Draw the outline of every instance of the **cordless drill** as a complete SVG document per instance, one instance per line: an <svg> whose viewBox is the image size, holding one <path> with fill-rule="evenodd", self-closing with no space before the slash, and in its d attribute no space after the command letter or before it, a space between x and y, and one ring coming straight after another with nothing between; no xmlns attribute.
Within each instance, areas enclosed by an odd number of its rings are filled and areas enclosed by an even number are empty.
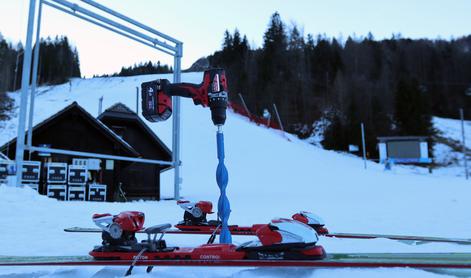
<svg viewBox="0 0 471 278"><path fill-rule="evenodd" d="M224 139L222 129L226 119L226 112L228 100L228 90L225 72L223 69L211 69L204 72L203 80L201 84L183 83L177 83L171 84L167 79L161 79L149 82L142 83L141 87L142 99L142 114L149 121L154 122L167 120L172 115L172 102L171 97L176 96L192 98L195 105L201 105L210 108L212 121L218 128L216 136L217 148L217 154L219 162L216 171L216 180L221 193L218 203L218 217L221 221L220 243L232 243L232 239L228 226L228 221L230 213L230 206L229 201L226 195L226 189L228 182L228 172L224 164Z"/></svg>
<svg viewBox="0 0 471 278"><path fill-rule="evenodd" d="M226 118L226 112L228 100L228 92L226 76L224 69L211 69L204 72L203 80L201 84L185 83L171 83L166 79L160 79L153 81L141 83L142 105L142 114L148 121L155 122L168 120L172 113L172 96L176 96L192 98L195 105L201 105L204 107L209 107L211 111L211 115L214 125L219 126L224 125Z"/></svg>

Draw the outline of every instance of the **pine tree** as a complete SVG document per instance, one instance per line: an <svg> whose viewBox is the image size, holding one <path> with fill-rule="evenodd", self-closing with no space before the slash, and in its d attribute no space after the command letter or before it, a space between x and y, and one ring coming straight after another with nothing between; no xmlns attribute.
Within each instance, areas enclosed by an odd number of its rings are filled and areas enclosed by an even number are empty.
<svg viewBox="0 0 471 278"><path fill-rule="evenodd" d="M321 143L322 143L323 147L327 149L340 150L347 150L348 145L345 134L345 126L342 121L339 115L334 115L330 122L329 126L325 130L323 135L324 137Z"/></svg>
<svg viewBox="0 0 471 278"><path fill-rule="evenodd" d="M395 99L395 111L394 116L398 134L403 135L412 135L429 136L433 134L429 104L426 98L420 90L416 80L409 80L401 79L398 84Z"/></svg>
<svg viewBox="0 0 471 278"><path fill-rule="evenodd" d="M267 30L264 35L264 39L263 48L265 51L272 52L279 52L287 49L287 37L284 23L282 21L280 16L278 12L275 12L272 16Z"/></svg>

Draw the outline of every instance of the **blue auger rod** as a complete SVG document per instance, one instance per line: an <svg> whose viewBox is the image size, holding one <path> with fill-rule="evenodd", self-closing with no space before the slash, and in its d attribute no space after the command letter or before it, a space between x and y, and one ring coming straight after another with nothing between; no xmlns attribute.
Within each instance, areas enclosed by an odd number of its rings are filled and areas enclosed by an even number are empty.
<svg viewBox="0 0 471 278"><path fill-rule="evenodd" d="M216 172L216 180L218 185L220 189L220 196L218 202L218 217L221 219L222 225L219 239L220 243L232 243L232 239L231 234L228 227L228 220L231 212L230 205L229 201L226 195L226 190L228 182L228 172L224 162L225 155L224 154L224 136L222 130L222 126L218 124L217 139L217 155L219 160Z"/></svg>

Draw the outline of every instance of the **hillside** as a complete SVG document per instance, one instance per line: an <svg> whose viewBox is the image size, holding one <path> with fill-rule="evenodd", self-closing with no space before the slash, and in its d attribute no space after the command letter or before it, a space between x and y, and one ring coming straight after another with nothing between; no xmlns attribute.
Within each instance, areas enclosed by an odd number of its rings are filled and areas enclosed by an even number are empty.
<svg viewBox="0 0 471 278"><path fill-rule="evenodd" d="M393 171L385 172L382 166L368 161L368 169L364 171L361 159L349 155L325 150L289 135L283 136L280 132L255 125L239 115L229 112L225 127L226 163L230 176L227 194L232 204L231 223L243 224L264 223L277 216L288 217L298 210L309 210L324 217L330 231L409 234L437 236L470 237L471 221L469 217L471 189L469 182L462 178L444 174L428 174L426 170L408 167L396 167ZM78 255L87 253L92 246L101 242L96 235L75 235L62 232L63 228L71 226L92 226L91 215L96 212L118 213L123 210L141 210L146 213L147 223L153 224L167 222L174 223L181 218L182 212L173 201L118 203L64 203L38 196L30 190L0 186L0 210L4 211L0 255ZM219 192L215 181L216 155L215 135L216 129L211 122L209 109L194 106L191 100L183 100L182 105L182 174L183 178L182 195L189 200L208 200L216 202ZM68 84L50 87L40 87L36 101L35 122L41 121L75 100L96 117L99 97L104 96L103 110L118 101L135 108L135 89L141 82L156 79L156 75L119 78L74 79L70 88ZM419 270L403 269L379 270L286 270L222 268L209 273L203 268L167 268L158 268L154 277L205 277L250 276L282 277L296 275L307 277L380 277L430 277L438 275ZM330 252L443 252L468 251L467 247L437 243L413 246L386 240L361 241L323 238L320 243ZM22 273L26 276L57 277L105 277L122 273L122 268L87 267L83 269L73 268L50 268L32 269L24 268L0 269L0 274ZM14 113L11 120L1 124L0 145L15 136L17 119ZM167 145L171 146L171 121L149 125ZM206 242L206 237L186 237L166 236L170 244L196 244ZM170 195L172 186L172 173L167 173L163 185L164 194ZM200 82L202 73L186 73L182 79L187 82ZM243 242L247 238L235 237L237 243ZM136 277L145 275L142 269L136 272ZM159 77L170 78L168 74ZM19 96L12 94L16 101Z"/></svg>
<svg viewBox="0 0 471 278"><path fill-rule="evenodd" d="M465 177L463 156L462 149L462 137L461 122L460 120L435 117L433 119L434 126L437 131L436 140L437 141L434 147L434 159L438 166L439 167L434 171L438 174L444 174ZM464 121L465 137L465 143L468 155L468 162L470 158L469 154L471 153L471 121Z"/></svg>

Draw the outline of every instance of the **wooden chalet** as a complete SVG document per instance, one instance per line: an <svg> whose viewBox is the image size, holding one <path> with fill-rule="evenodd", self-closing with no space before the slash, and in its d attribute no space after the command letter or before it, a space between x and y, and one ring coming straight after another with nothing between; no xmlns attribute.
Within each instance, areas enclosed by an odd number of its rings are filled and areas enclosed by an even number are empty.
<svg viewBox="0 0 471 278"><path fill-rule="evenodd" d="M56 149L61 149L85 152L171 161L172 154L169 149L135 112L119 102L114 105L95 118L79 105L75 102L33 127L33 146L45 146ZM170 166L115 160L101 159L100 168L91 178L96 182L107 185L107 201L113 201L122 199L119 188L125 193L126 199L147 199L160 200L160 173L170 168ZM43 166L39 188L40 194L45 194L46 181L44 180L47 162L65 162L71 164L73 159L79 157L54 153L48 154L33 152L30 160L41 161ZM14 159L16 148L16 138L1 147L0 151L7 155L10 159ZM29 153L25 151L25 158L29 158Z"/></svg>

